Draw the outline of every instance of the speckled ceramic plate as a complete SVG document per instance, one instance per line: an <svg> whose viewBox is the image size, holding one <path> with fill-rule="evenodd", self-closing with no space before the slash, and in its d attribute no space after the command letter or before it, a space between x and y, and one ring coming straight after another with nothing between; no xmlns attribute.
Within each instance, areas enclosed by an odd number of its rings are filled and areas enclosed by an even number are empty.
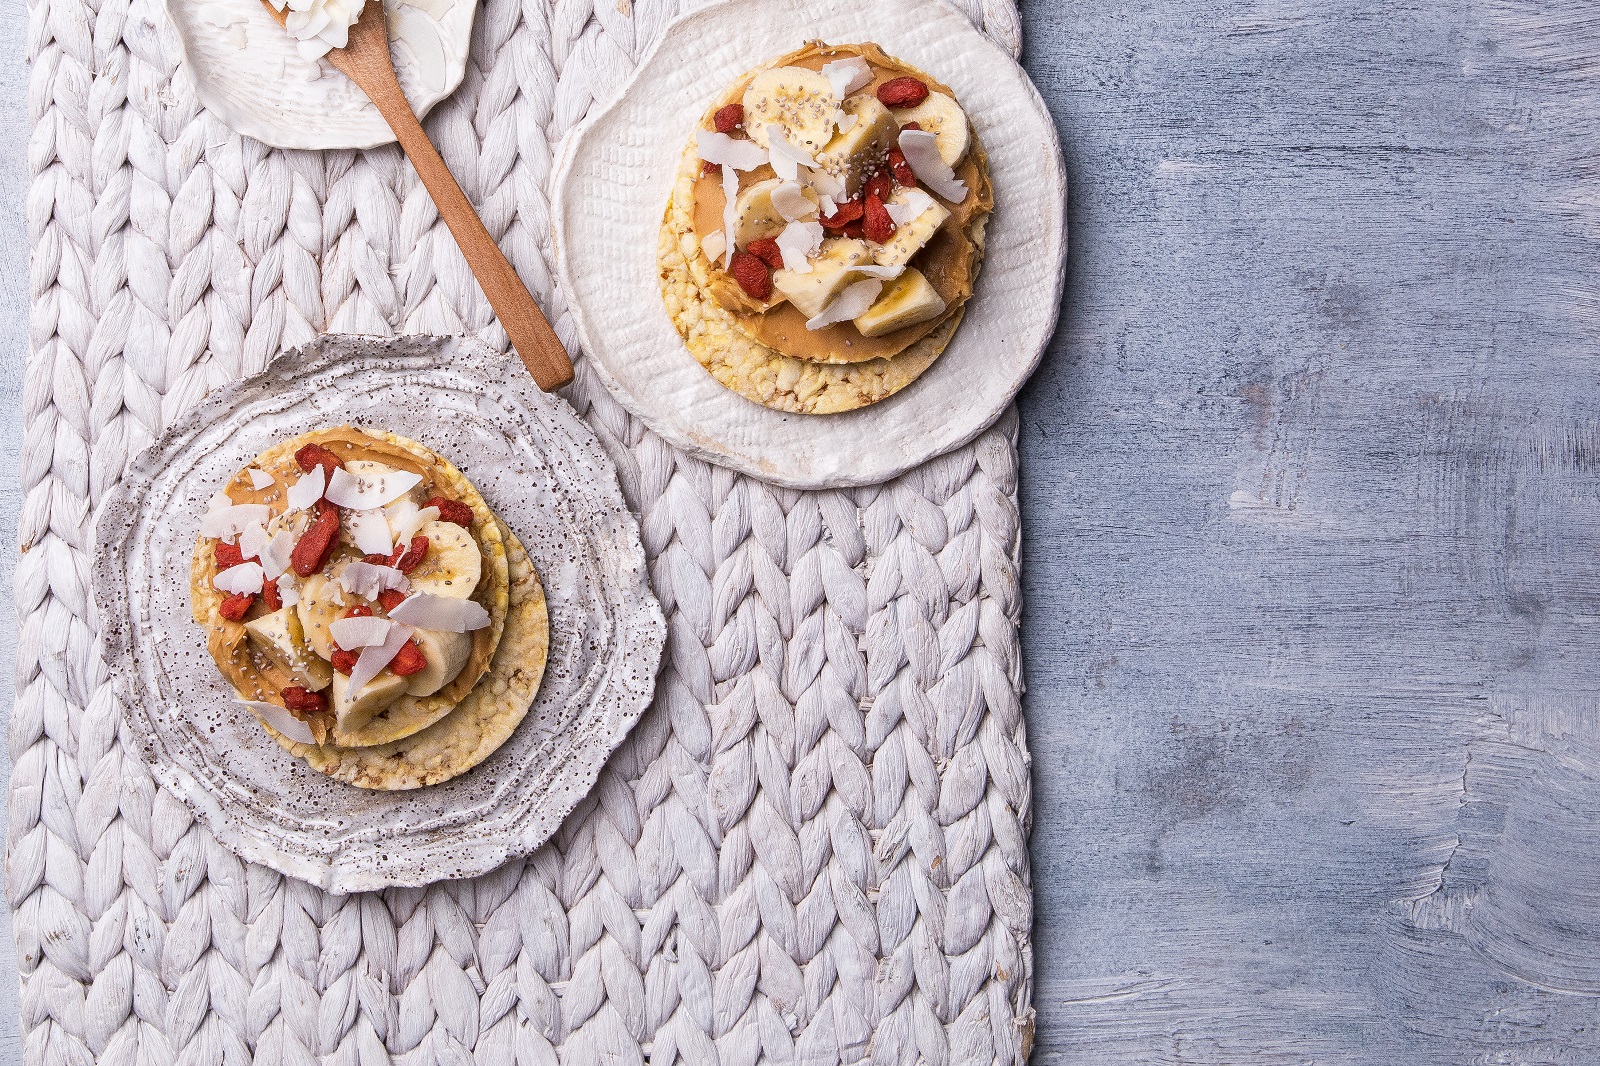
<svg viewBox="0 0 1600 1066"><path fill-rule="evenodd" d="M828 488L878 483L971 440L1000 415L1035 368L1053 331L1061 298L1066 252L1066 176L1053 123L1037 91L1013 59L943 0L862 3L858 0L724 0L684 16L670 26L615 102L598 110L564 143L556 164L552 202L557 268L588 354L609 390L659 435L689 453L771 482L799 488ZM688 352L663 307L657 263L657 237L680 155L705 107L736 77L813 39L838 43L871 42L951 86L988 154L996 206L987 226L985 262L963 322L940 358L910 386L877 404L836 415L787 414L760 406L719 385Z"/></svg>
<svg viewBox="0 0 1600 1066"><path fill-rule="evenodd" d="M300 149L366 148L394 141L393 132L364 93L323 59L308 62L299 55L294 41L257 0L161 0L177 32L188 75L201 102L233 130L276 147ZM409 103L420 118L456 89L464 75L478 0L441 0L442 14L437 19L421 6L399 0L385 0L391 39L399 38L392 50L397 75Z"/></svg>
<svg viewBox="0 0 1600 1066"><path fill-rule="evenodd" d="M340 893L477 875L542 844L593 784L603 763L649 704L664 641L664 619L649 587L638 529L621 496L614 468L595 438L563 400L536 390L518 361L470 340L437 338L380 340L333 336L278 359L264 372L215 393L181 419L135 462L98 517L93 587L105 658L139 750L160 782L181 798L224 844L243 857ZM407 792L369 792L326 778L275 745L223 680L190 613L187 576L200 516L217 488L270 444L304 431L346 423L389 429L425 444L460 467L525 546L539 573L548 600L551 640L544 681L527 715L507 742L478 767L446 783Z"/></svg>

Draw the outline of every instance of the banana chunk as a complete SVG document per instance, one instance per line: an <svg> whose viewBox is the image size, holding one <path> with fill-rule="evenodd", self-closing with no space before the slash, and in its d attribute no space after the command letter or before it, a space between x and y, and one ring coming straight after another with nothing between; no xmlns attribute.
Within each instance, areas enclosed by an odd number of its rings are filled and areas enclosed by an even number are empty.
<svg viewBox="0 0 1600 1066"><path fill-rule="evenodd" d="M469 598L482 578L482 552L469 530L449 522L433 521L423 525L418 534L428 538L428 550L421 563L408 575L411 593L423 592L442 597Z"/></svg>
<svg viewBox="0 0 1600 1066"><path fill-rule="evenodd" d="M334 648L329 625L340 617L346 606L343 594L336 583L319 573L303 579L299 589L299 599L294 608L305 640L315 654L325 660L331 660Z"/></svg>
<svg viewBox="0 0 1600 1066"><path fill-rule="evenodd" d="M751 242L766 237L775 237L785 229L787 222L772 201L772 193L785 182L777 177L757 182L741 192L735 202L733 233L736 248L743 249Z"/></svg>
<svg viewBox="0 0 1600 1066"><path fill-rule="evenodd" d="M802 273L786 269L775 271L772 278L774 287L791 301L797 309L809 319L818 316L849 282L856 279L852 268L872 263L873 257L869 245L863 240L844 238L825 242L820 256L809 261L812 270Z"/></svg>
<svg viewBox="0 0 1600 1066"><path fill-rule="evenodd" d="M954 167L965 157L970 147L970 127L964 111L954 99L944 93L930 92L921 104L911 108L894 109L891 113L900 126L915 122L922 130L935 134L935 146L946 165Z"/></svg>
<svg viewBox="0 0 1600 1066"><path fill-rule="evenodd" d="M350 677L336 672L332 680L332 704L335 715L335 741L339 742L341 735L347 737L367 725L375 715L386 709L407 692L409 678L398 676L386 669L369 681L352 697L350 690Z"/></svg>
<svg viewBox="0 0 1600 1066"><path fill-rule="evenodd" d="M878 298L866 312L854 319L854 324L864 337L877 337L936 317L945 310L946 303L922 273L914 269L907 269L902 274L886 283Z"/></svg>
<svg viewBox="0 0 1600 1066"><path fill-rule="evenodd" d="M326 660L317 656L306 640L296 607L285 607L245 623L245 629L250 639L265 656L293 677L296 683L312 691L319 691L331 684L333 671Z"/></svg>
<svg viewBox="0 0 1600 1066"><path fill-rule="evenodd" d="M415 630L413 640L420 647L427 664L425 668L408 678L407 694L422 697L433 695L452 682L460 673L472 652L472 639L470 634L427 630Z"/></svg>
<svg viewBox="0 0 1600 1066"><path fill-rule="evenodd" d="M862 93L847 99L841 107L847 116L855 116L855 123L833 137L817 156L818 168L844 182L846 198L855 196L860 187L881 165L889 149L894 146L899 128L891 112L870 93Z"/></svg>
<svg viewBox="0 0 1600 1066"><path fill-rule="evenodd" d="M801 67L780 67L759 72L751 81L742 99L745 115L745 128L751 139L764 148L769 148L766 125L774 123L782 128L793 146L808 154L815 153L827 143L832 131L838 102L829 79L818 72Z"/></svg>
<svg viewBox="0 0 1600 1066"><path fill-rule="evenodd" d="M901 188L894 191L885 203L892 211L924 205L923 210L912 219L897 226L893 237L886 243L876 247L874 255L878 265L892 266L905 264L930 240L949 217L950 211L921 190Z"/></svg>

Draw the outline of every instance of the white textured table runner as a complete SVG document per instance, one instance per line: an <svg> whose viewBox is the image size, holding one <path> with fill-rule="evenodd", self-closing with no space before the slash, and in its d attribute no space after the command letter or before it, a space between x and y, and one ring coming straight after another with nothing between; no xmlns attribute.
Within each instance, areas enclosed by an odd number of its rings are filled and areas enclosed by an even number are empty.
<svg viewBox="0 0 1600 1066"><path fill-rule="evenodd" d="M87 592L91 513L132 455L211 386L248 374L319 332L476 332L505 343L431 203L398 152L275 152L233 134L197 106L154 0L35 0L31 8L32 350L25 387L17 674L7 884L16 922L28 1062L631 1063L1019 1063L1031 1038L1029 767L1020 703L1014 414L969 446L876 489L814 493L775 489L673 452L624 413L582 365L567 395L613 452L640 523L671 637L655 704L556 838L533 856L477 880L340 898L239 860L215 842L124 746L121 716L96 650ZM427 123L468 194L545 306L561 311L548 277L546 177L554 147L596 99L612 94L677 7L671 2L484 2L465 84ZM1015 52L1019 25L1010 0L965 0L975 21Z"/></svg>

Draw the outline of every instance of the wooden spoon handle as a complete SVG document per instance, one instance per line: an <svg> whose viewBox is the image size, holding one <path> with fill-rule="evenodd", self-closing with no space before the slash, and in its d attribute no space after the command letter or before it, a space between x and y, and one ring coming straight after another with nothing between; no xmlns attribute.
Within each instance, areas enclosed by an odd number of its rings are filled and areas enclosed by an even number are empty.
<svg viewBox="0 0 1600 1066"><path fill-rule="evenodd" d="M366 92L390 126L430 194L517 353L540 388L549 392L573 381L573 368L570 358L534 298L486 228L413 113L391 69L385 72L368 66L360 71L346 71ZM329 55L341 68L336 52Z"/></svg>

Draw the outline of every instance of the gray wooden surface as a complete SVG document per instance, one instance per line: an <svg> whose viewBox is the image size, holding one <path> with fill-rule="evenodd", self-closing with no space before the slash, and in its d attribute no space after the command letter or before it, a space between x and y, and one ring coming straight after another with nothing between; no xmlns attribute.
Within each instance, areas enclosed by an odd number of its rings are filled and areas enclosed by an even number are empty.
<svg viewBox="0 0 1600 1066"><path fill-rule="evenodd" d="M1072 175L1070 295L1057 345L1022 400L1029 714L1034 761L1038 1063L1545 1063L1600 1059L1600 717L1591 634L1600 621L1600 439L1595 392L1600 313L1593 246L1600 233L1600 14L1582 3L1110 3L1024 0L1028 65L1059 121ZM26 332L24 22L18 4L0 11L0 196L0 401L16 413ZM0 594L9 600L17 508L18 421L0 427ZM0 951L0 1066L19 1060L13 958ZM15 625L0 611L0 667L9 668Z"/></svg>

